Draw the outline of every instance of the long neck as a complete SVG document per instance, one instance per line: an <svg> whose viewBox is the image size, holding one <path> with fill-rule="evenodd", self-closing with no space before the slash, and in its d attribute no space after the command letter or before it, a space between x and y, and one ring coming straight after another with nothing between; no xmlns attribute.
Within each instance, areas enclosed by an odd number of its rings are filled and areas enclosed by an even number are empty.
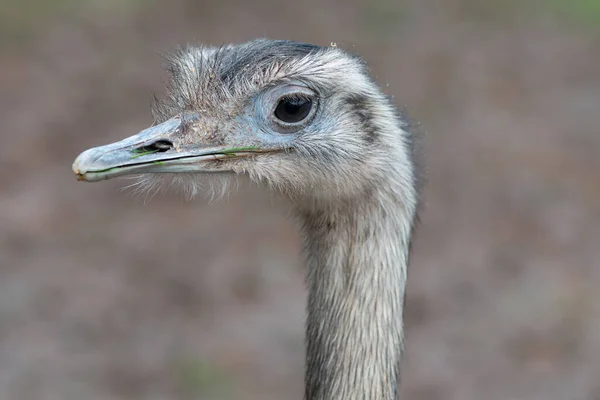
<svg viewBox="0 0 600 400"><path fill-rule="evenodd" d="M403 307L410 238L414 213L413 207L404 205L398 195L392 191L379 191L360 203L342 205L326 211L313 211L303 216L305 239L305 248L308 264L307 282L309 293L307 327L307 353L305 383L305 400L396 399L399 363L403 345Z"/></svg>

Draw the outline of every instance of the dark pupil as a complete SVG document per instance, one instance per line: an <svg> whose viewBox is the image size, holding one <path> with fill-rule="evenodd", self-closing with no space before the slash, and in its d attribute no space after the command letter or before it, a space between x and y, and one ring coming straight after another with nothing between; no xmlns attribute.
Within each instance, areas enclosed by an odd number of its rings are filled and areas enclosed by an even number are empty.
<svg viewBox="0 0 600 400"><path fill-rule="evenodd" d="M306 118L310 112L312 105L312 101L310 98L302 97L291 97L289 98L284 98L280 100L274 113L277 118L282 121L288 123L294 123L299 122Z"/></svg>

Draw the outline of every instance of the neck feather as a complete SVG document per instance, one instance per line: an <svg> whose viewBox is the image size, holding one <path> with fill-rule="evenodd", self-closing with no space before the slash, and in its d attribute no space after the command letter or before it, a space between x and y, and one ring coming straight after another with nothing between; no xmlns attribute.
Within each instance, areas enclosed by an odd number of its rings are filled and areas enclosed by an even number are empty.
<svg viewBox="0 0 600 400"><path fill-rule="evenodd" d="M403 345L403 307L410 240L415 209L402 200L404 196L396 190L380 188L364 196L362 201L340 205L325 211L311 211L302 215L305 238L305 250L308 263L307 282L309 293L307 327L307 353L305 383L305 400L396 399L399 364Z"/></svg>

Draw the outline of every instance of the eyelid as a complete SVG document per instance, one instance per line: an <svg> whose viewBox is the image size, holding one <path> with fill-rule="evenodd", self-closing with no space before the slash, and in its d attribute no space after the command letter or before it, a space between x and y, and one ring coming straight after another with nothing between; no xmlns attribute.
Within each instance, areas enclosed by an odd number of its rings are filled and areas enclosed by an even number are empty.
<svg viewBox="0 0 600 400"><path fill-rule="evenodd" d="M269 115L272 115L281 99L288 97L289 98L299 97L310 98L316 105L319 101L319 97L316 91L304 85L298 84L285 84L287 85L277 86L265 94L265 100L269 105Z"/></svg>
<svg viewBox="0 0 600 400"><path fill-rule="evenodd" d="M285 99L285 100L292 99L290 100L308 99L313 100L311 99L315 96L311 96L307 94L295 92L293 93L281 95L277 101L277 103L279 103Z"/></svg>
<svg viewBox="0 0 600 400"><path fill-rule="evenodd" d="M289 98L300 97L311 98L314 103L317 99L317 95L314 91L309 88L304 86L294 85L287 85L282 87L278 87L270 93L270 94L271 108L270 112L272 113L274 111L281 99L288 97Z"/></svg>

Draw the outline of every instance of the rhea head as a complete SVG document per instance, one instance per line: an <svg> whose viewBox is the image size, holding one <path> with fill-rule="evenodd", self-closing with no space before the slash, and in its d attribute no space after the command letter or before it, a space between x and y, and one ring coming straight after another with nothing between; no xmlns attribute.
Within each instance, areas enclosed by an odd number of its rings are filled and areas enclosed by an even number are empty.
<svg viewBox="0 0 600 400"><path fill-rule="evenodd" d="M79 180L92 182L127 175L143 175L146 182L170 176L193 194L200 192L201 183L218 184L227 182L231 176L245 175L300 203L327 203L354 198L370 189L393 171L404 188L412 186L413 174L410 153L410 138L389 99L380 92L361 59L336 47L324 47L303 43L262 39L243 44L219 47L188 47L169 57L170 82L165 95L155 101L153 112L155 122L153 126L119 142L86 150L76 160L72 167Z"/></svg>

